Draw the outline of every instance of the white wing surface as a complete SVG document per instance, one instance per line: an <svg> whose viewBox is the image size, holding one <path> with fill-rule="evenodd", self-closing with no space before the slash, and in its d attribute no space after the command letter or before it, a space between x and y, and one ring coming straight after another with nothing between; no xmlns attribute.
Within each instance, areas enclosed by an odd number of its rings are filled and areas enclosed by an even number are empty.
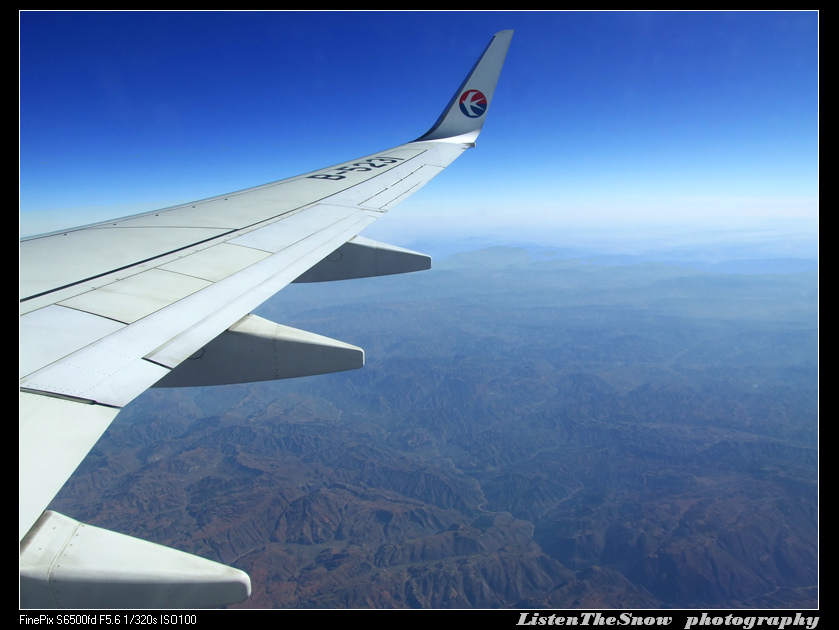
<svg viewBox="0 0 839 630"><path fill-rule="evenodd" d="M393 274L430 268L429 257L357 236L364 228L424 185L473 144L483 124L513 32L503 31L495 36L430 132L413 142L318 171L234 193L139 215L20 241L20 336L19 517L21 600L22 607L215 607L247 598L251 582L244 572L166 548L82 524L45 508L124 405L152 386L195 386L277 379L359 368L365 359L361 348L273 323L249 313L290 282L313 282Z"/></svg>

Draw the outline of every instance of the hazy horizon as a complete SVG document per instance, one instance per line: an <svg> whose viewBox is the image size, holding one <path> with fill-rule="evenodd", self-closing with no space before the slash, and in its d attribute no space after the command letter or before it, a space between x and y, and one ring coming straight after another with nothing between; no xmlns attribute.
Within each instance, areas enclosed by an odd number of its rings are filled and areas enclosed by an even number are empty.
<svg viewBox="0 0 839 630"><path fill-rule="evenodd" d="M24 236L152 210L266 183L393 147L417 137L431 125L495 31L516 30L486 124L476 147L364 234L405 244L434 235L444 239L500 239L558 245L596 239L640 245L659 233L664 240L693 232L737 232L752 238L772 223L781 235L786 228L818 234L818 12L20 12L20 232Z"/></svg>

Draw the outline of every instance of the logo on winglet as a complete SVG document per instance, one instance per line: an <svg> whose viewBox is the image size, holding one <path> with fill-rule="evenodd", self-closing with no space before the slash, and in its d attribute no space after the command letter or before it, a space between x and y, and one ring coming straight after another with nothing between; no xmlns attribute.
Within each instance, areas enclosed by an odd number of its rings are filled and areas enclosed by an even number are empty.
<svg viewBox="0 0 839 630"><path fill-rule="evenodd" d="M459 100L459 105L462 113L468 117L473 118L479 117L485 113L487 109L487 100L483 93L478 90L468 90L462 94Z"/></svg>

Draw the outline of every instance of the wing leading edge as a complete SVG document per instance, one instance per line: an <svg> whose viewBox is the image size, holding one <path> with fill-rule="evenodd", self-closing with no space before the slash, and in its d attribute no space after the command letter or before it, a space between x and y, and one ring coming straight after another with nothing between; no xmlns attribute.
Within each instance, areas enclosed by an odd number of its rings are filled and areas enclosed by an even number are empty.
<svg viewBox="0 0 839 630"><path fill-rule="evenodd" d="M431 267L427 256L360 237L360 231L423 186L473 144L482 127L513 32L497 33L429 132L409 144L289 179L158 211L22 240L20 246L19 539L22 607L212 607L244 600L250 593L250 580L244 572L164 547L79 523L45 508L125 404L150 387L195 386L270 380L360 368L364 351L349 344L285 327L249 314L253 309L291 282L316 282L403 273Z"/></svg>

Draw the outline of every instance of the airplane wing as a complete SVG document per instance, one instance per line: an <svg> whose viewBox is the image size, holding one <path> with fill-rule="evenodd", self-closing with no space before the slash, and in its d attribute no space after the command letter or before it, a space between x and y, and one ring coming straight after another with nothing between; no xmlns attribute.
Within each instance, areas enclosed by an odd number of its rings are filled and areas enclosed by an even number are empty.
<svg viewBox="0 0 839 630"><path fill-rule="evenodd" d="M195 386L270 380L359 368L365 360L361 348L257 318L250 312L290 282L315 282L393 274L430 268L429 257L358 236L363 229L423 186L473 144L482 127L513 32L497 33L433 127L416 141L317 171L242 191L148 213L20 241L19 533L21 606L29 608L210 607L244 600L250 593L250 579L244 572L172 549L80 523L45 508L123 407L149 387Z"/></svg>

